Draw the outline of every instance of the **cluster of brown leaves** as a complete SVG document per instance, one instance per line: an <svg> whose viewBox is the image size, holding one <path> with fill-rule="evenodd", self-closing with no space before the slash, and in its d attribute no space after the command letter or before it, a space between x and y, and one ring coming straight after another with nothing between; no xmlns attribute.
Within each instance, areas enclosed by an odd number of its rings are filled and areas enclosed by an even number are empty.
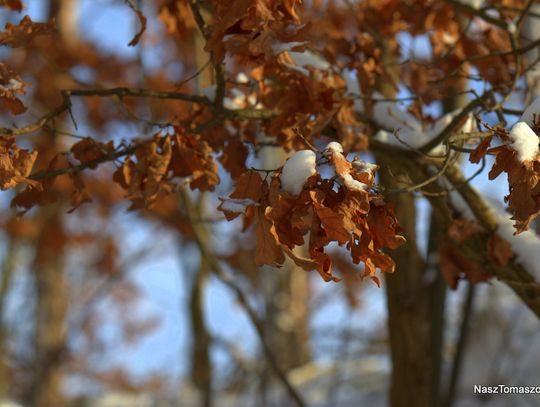
<svg viewBox="0 0 540 407"><path fill-rule="evenodd" d="M439 248L441 271L446 281L450 288L456 289L459 281L464 278L468 279L471 283L478 283L489 279L493 276L484 268L483 263L479 258L473 258L469 255L465 254L459 246L463 244L474 248L478 248L478 253L487 252L487 257L491 263L497 266L505 266L511 259L514 255L509 243L494 232L488 232L476 222L462 218L456 218L452 223L448 229L448 239L443 239Z"/></svg>
<svg viewBox="0 0 540 407"><path fill-rule="evenodd" d="M33 22L29 16L25 16L18 25L7 23L5 27L5 31L0 32L0 45L7 46L14 48L25 46L36 36L51 34L55 28L54 23L49 22L45 23Z"/></svg>
<svg viewBox="0 0 540 407"><path fill-rule="evenodd" d="M35 37L52 33L54 29L54 23L38 23L34 22L26 15L18 25L7 23L5 27L5 31L0 32L0 46L8 46L14 48L25 46ZM3 63L0 63L0 99L5 108L13 114L20 114L25 112L26 108L20 100L16 96L16 94L25 94L25 87L27 84L23 82L19 74ZM20 11L23 5L18 1L9 0L0 3L0 6L5 6L13 10Z"/></svg>
<svg viewBox="0 0 540 407"><path fill-rule="evenodd" d="M328 155L331 164L342 181L338 183L336 179L322 179L318 173L308 179L304 189L297 197L281 189L280 174L276 173L269 182L254 171L250 171L238 178L235 189L228 199L224 199L219 209L223 211L228 220L236 218L241 213L229 210L228 201L244 205L244 230L254 222L257 239L255 262L258 265L280 266L284 261L286 255L305 270L317 270L326 281L339 279L332 274L331 259L325 249L331 242L347 248L355 265L361 262L365 265L362 277L369 277L379 284L376 269L386 272L394 272L394 261L381 249L386 248L394 249L404 243L404 238L399 234L401 230L390 205L384 203L380 195L369 190L374 180L372 173L356 169L342 154L335 152ZM348 187L352 183L345 181L351 179L359 185L365 185L365 189ZM308 257L304 257L298 254L298 247L306 248Z"/></svg>
<svg viewBox="0 0 540 407"><path fill-rule="evenodd" d="M114 174L113 179L128 192L128 197L132 202L131 209L151 207L159 195L166 195L174 191L173 177L188 177L191 189L198 189L204 191L213 191L215 186L220 182L217 173L217 167L211 154L212 151L206 142L193 135L187 135L181 128L177 128L174 135L164 135L156 134L152 140L145 141L135 149L134 157L128 156Z"/></svg>
<svg viewBox="0 0 540 407"><path fill-rule="evenodd" d="M37 174L51 174L51 176L45 176L41 179L37 180L26 179L27 185L25 189L17 194L11 201L11 207L23 208L23 213L37 205L46 205L60 200L67 194L73 207L70 212L77 208L84 203L90 201L90 197L85 190L85 185L80 174L71 170L73 166L64 154L59 153L50 161L43 171L38 172Z"/></svg>
<svg viewBox="0 0 540 407"><path fill-rule="evenodd" d="M348 43L365 43L374 42L374 52L366 52L362 57L353 58L349 66L357 71L364 95L370 95L369 82L378 77L382 76L396 87L401 78L426 103L444 98L455 93L457 83L463 80L462 76L472 65L480 72L483 78L493 84L509 83L515 74L517 57L511 53L511 45L508 33L496 25L491 24L471 13L471 9L448 2L424 0L405 1L386 0L374 2L361 2L355 7L356 13L355 17L359 25L372 27L381 34L380 38L370 32L347 39ZM432 46L432 54L429 59L413 54L404 54L404 50L397 41L397 33L409 32L413 38L417 36L426 36ZM377 53L381 48L381 37L392 53L409 60L401 66L401 77L389 76ZM470 21L466 26L461 21ZM342 47L340 53L344 52L346 48ZM350 48L347 53L352 54Z"/></svg>
<svg viewBox="0 0 540 407"><path fill-rule="evenodd" d="M232 55L238 55L253 59L260 57L267 59L274 57L274 45L294 41L301 41L301 37L307 26L300 26L300 20L295 10L295 4L300 2L296 0L281 0L277 1L263 0L239 0L230 2L216 2L214 12L215 20L209 27L209 38L206 46L207 50L212 52L218 61L224 60L226 50Z"/></svg>
<svg viewBox="0 0 540 407"><path fill-rule="evenodd" d="M28 84L25 84L17 73L9 68L4 64L0 62L0 100L6 109L13 114L17 115L25 112L27 109L21 101L15 94L26 94L24 87Z"/></svg>
<svg viewBox="0 0 540 407"><path fill-rule="evenodd" d="M492 180L496 178L503 172L507 173L509 188L509 194L504 198L513 214L512 218L515 222L516 234L527 230L529 224L540 212L540 157L530 161L519 162L516 158L517 152L512 148L508 144L510 140L508 133L505 129L496 129L492 135L484 139L470 156L470 162L477 163L487 154L492 154L496 156L494 164L489 173L489 179ZM505 144L490 149L491 142L495 136Z"/></svg>
<svg viewBox="0 0 540 407"><path fill-rule="evenodd" d="M182 128L176 128L174 134L156 134L152 139L136 142L131 146L115 148L112 142L103 143L90 138L85 138L71 147L71 161L65 153L57 153L49 163L46 159L30 180L29 177L38 153L20 149L16 146L13 138L5 138L1 147L2 165L0 177L0 188L5 189L12 188L22 182L28 183L26 189L16 195L11 202L12 206L27 210L36 205L43 205L59 200L65 191L70 190L72 210L91 200L81 173L83 169L95 169L100 163L114 161L120 157L127 156L114 173L113 180L127 192L127 197L132 203L130 209L151 208L157 199L175 191L177 184L173 178L186 178L191 188L203 191L213 191L219 180L217 173L218 168L212 156L213 150L199 136L187 135Z"/></svg>
<svg viewBox="0 0 540 407"><path fill-rule="evenodd" d="M358 121L353 112L352 102L346 96L345 82L339 73L310 66L298 66L288 51L303 51L309 43L306 39L311 27L309 23L301 24L298 9L299 1L243 0L245 1L215 2L214 18L208 25L208 39L206 47L219 62L227 55L240 65L243 71L248 73L256 90L254 95L263 107L277 113L277 117L271 121L263 124L263 133L275 136L278 142L286 149L306 149L306 145L296 134L294 129L299 129L307 140L318 135L327 126L332 127L337 131L344 145L358 150L367 148L367 140L365 126ZM238 84L234 89L228 87L225 92L238 92Z"/></svg>
<svg viewBox="0 0 540 407"><path fill-rule="evenodd" d="M15 187L17 185L22 182L30 182L27 177L30 175L35 161L37 157L37 152L31 152L24 149L20 149L15 143L14 137L8 138L1 137L0 140L0 189L4 190Z"/></svg>

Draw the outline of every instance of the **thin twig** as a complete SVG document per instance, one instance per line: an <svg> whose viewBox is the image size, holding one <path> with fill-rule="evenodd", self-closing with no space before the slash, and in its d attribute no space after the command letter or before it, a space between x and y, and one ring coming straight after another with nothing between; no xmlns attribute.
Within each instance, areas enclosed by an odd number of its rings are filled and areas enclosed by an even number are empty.
<svg viewBox="0 0 540 407"><path fill-rule="evenodd" d="M0 135L11 135L15 136L27 134L37 131L44 127L47 123L66 111L71 108L71 102L68 97L63 95L63 100L61 104L56 108L40 118L35 122L20 128L13 127L11 128L0 128Z"/></svg>
<svg viewBox="0 0 540 407"><path fill-rule="evenodd" d="M198 95L175 92L159 91L141 88L115 87L117 88L99 89L75 89L62 91L67 97L74 96L111 96L124 97L128 96L135 97L147 97L161 99L181 100L189 102L204 104L209 105L212 103L207 97Z"/></svg>
<svg viewBox="0 0 540 407"><path fill-rule="evenodd" d="M462 318L458 341L456 347L457 347L452 366L451 371L447 393L443 405L445 407L450 407L454 404L458 382L461 372L468 336L470 329L470 321L473 309L475 294L475 284L469 281L464 307L463 305Z"/></svg>
<svg viewBox="0 0 540 407"><path fill-rule="evenodd" d="M438 180L442 176L443 176L451 163L452 154L450 150L448 149L444 162L442 166L437 173L425 180L421 182L411 186L405 188L385 190L386 193L406 193L413 192L422 188Z"/></svg>
<svg viewBox="0 0 540 407"><path fill-rule="evenodd" d="M214 53L210 52L210 59L214 68L216 84L216 94L214 102L214 106L219 109L223 108L223 103L225 92L226 81L225 74L225 69L223 63L217 60ZM190 0L189 5L197 25L205 40L208 40L207 26L203 17L197 0Z"/></svg>
<svg viewBox="0 0 540 407"><path fill-rule="evenodd" d="M250 321L255 329L262 346L263 352L268 362L270 367L285 389L291 398L298 407L306 407L306 404L300 394L291 383L279 365L275 356L264 334L264 328L262 323L240 287L236 283L234 279L224 270L215 256L204 243L200 234L200 229L205 225L192 223L195 239L201 254L208 262L212 269L215 276L230 289L234 292L235 296L246 312ZM182 193L183 202L185 206L188 219L192 219L193 215L193 208L189 197L184 189Z"/></svg>

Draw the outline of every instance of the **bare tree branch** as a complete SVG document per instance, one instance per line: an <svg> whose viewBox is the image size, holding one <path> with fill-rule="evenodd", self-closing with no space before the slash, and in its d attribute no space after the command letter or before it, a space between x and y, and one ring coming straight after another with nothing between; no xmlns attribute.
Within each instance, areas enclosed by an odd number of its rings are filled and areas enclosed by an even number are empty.
<svg viewBox="0 0 540 407"><path fill-rule="evenodd" d="M203 224L191 222L195 237L196 242L203 257L207 260L215 276L230 289L234 292L235 296L246 312L256 332L262 347L264 355L270 367L285 389L291 398L298 407L305 407L306 404L299 392L291 383L283 371L278 364L273 352L265 337L263 325L256 313L249 303L248 299L232 277L224 270L214 254L209 250L201 236L201 228L205 228ZM195 219L193 208L190 198L184 189L182 196L187 215L190 220Z"/></svg>

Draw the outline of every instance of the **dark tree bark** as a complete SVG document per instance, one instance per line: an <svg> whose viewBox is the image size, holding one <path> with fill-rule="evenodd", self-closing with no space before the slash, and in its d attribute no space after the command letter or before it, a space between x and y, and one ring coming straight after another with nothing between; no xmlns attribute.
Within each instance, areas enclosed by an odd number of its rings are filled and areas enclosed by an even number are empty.
<svg viewBox="0 0 540 407"><path fill-rule="evenodd" d="M200 393L201 406L208 407L212 406L212 365L210 357L211 337L206 325L205 318L204 294L210 271L210 267L202 252L200 255L199 267L194 272L189 295L189 319L191 327L192 336L191 341L191 378L193 383ZM203 199L201 199L198 206L198 217L202 218ZM209 237L204 228L204 235L200 236L204 241L207 246Z"/></svg>
<svg viewBox="0 0 540 407"><path fill-rule="evenodd" d="M386 276L386 285L388 316L388 324L392 364L391 384L389 401L392 407L428 407L432 398L433 368L430 350L429 299L426 288L424 263L417 246L416 227L417 220L414 195L410 193L387 194L387 201L393 204L396 216L404 232L407 243L391 253L396 265L395 273ZM396 157L389 157L379 154L376 158L381 168L379 173L381 184L390 189L398 189L409 181L403 176L407 171ZM388 74L390 78L385 78L378 83L378 89L386 97L393 98L396 94L395 86L399 81L396 71L389 69ZM380 43L383 53L384 65L390 67L395 57L386 40L381 39Z"/></svg>
<svg viewBox="0 0 540 407"><path fill-rule="evenodd" d="M396 272L386 277L386 284L388 315L388 323L392 362L390 401L391 407L430 406L433 375L433 370L430 350L429 299L425 282L423 261L416 245L416 214L414 198L411 194L399 194L387 199L394 204L396 215L405 232L403 233L408 242L392 254L396 264ZM390 188L400 186L388 170L382 170L381 175L384 184ZM394 173L400 169L391 165L390 170Z"/></svg>
<svg viewBox="0 0 540 407"><path fill-rule="evenodd" d="M63 227L61 220L62 209L55 204L42 209L40 214L43 218L43 225L42 232L36 242L36 252L34 262L36 294L35 327L35 364L33 384L29 395L32 406L47 407L55 407L63 405L64 401L61 388L64 353L66 349L67 331L66 326L69 300L68 285L64 270L62 246L61 242Z"/></svg>

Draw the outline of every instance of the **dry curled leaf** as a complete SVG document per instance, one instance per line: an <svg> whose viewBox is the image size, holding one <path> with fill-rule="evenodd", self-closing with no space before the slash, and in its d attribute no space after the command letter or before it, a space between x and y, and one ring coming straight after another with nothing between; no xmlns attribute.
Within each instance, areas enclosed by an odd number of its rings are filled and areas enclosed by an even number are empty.
<svg viewBox="0 0 540 407"><path fill-rule="evenodd" d="M256 233L257 243L255 255L255 263L260 266L264 265L278 266L284 263L285 258L282 250L279 244L275 230L275 226L266 218L263 208L259 208L256 212Z"/></svg>
<svg viewBox="0 0 540 407"><path fill-rule="evenodd" d="M510 261L514 255L510 244L497 233L493 232L490 236L488 240L488 244L487 249L488 257L495 265L500 266L506 266Z"/></svg>
<svg viewBox="0 0 540 407"><path fill-rule="evenodd" d="M15 138L0 138L0 189L4 190L15 187L17 185L22 182L30 182L27 178L30 174L37 156L37 151L29 151L25 149L20 149L15 143Z"/></svg>
<svg viewBox="0 0 540 407"><path fill-rule="evenodd" d="M478 222L462 218L457 218L452 221L447 231L447 237L440 242L439 255L441 271L448 285L452 289L456 289L458 284L459 280L466 278L472 283L477 283L489 280L492 276L486 269L480 258L471 258L466 256L459 245L468 245L476 241L475 245L481 245L477 248L487 253L488 259L498 266L507 264L513 254L508 243L495 233L490 233L488 239L486 231Z"/></svg>
<svg viewBox="0 0 540 407"><path fill-rule="evenodd" d="M22 103L15 94L26 94L25 87L27 84L23 82L19 74L15 72L2 63L0 63L0 100L3 104L5 108L15 115L23 113L28 109Z"/></svg>
<svg viewBox="0 0 540 407"><path fill-rule="evenodd" d="M19 0L0 0L0 6L2 7L6 7L14 11L21 12L23 8L23 3Z"/></svg>
<svg viewBox="0 0 540 407"><path fill-rule="evenodd" d="M452 289L456 289L460 279L466 278L472 283L476 283L488 280L491 276L480 265L474 261L465 257L459 249L449 241L442 241L439 250L441 271L448 285Z"/></svg>
<svg viewBox="0 0 540 407"><path fill-rule="evenodd" d="M182 128L176 128L177 131L172 142L172 152L170 168L174 176L190 178L190 188L206 191L213 191L215 187L219 182L219 178L217 174L217 166L214 159L211 154L212 150L208 143L193 135L187 135Z"/></svg>
<svg viewBox="0 0 540 407"><path fill-rule="evenodd" d="M540 157L530 160L521 161L517 160L518 152L511 146L509 134L505 129L497 129L493 136L484 139L470 156L470 161L475 163L479 161L487 154L495 155L496 159L489 173L489 180L495 179L503 172L507 174L508 180L509 193L504 199L513 215L512 218L515 222L514 226L517 234L527 230L530 222L540 214ZM504 144L496 147L490 148L489 147L494 135L497 136Z"/></svg>
<svg viewBox="0 0 540 407"><path fill-rule="evenodd" d="M83 164L89 164L89 168L96 168L99 161L105 158L110 157L114 150L113 142L111 141L105 144L88 137L87 137L73 145L71 149L73 156Z"/></svg>
<svg viewBox="0 0 540 407"><path fill-rule="evenodd" d="M135 151L136 162L128 156L122 165L113 175L113 180L129 192L127 196L131 199L132 203L130 210L146 207L151 207L154 203L159 193L163 192L167 193L172 191L168 176L168 171L172 155L171 137L167 136L162 138L158 133L153 138L142 143Z"/></svg>
<svg viewBox="0 0 540 407"><path fill-rule="evenodd" d="M128 46L136 46L139 42L142 36L146 30L147 23L147 19L140 9L136 8L129 0L127 3L130 8L135 12L138 18L141 25L141 27L139 31L129 43Z"/></svg>
<svg viewBox="0 0 540 407"><path fill-rule="evenodd" d="M54 32L55 28L54 23L46 22L48 23L33 22L29 16L25 16L18 25L14 25L8 22L5 27L5 31L0 32L0 45L9 46L13 48L21 47L27 45L34 37L42 35L48 35Z"/></svg>

